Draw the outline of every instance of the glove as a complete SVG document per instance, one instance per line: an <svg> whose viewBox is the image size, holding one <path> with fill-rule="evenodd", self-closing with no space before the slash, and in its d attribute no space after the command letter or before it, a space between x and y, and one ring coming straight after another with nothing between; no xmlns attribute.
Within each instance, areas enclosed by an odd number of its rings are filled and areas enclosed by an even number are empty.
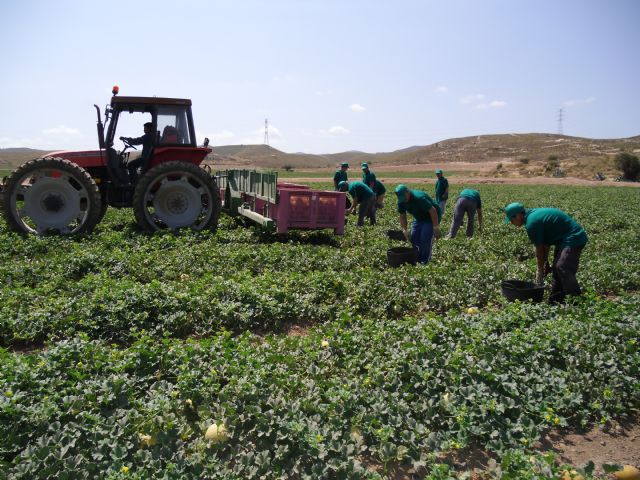
<svg viewBox="0 0 640 480"><path fill-rule="evenodd" d="M405 238L408 242L410 239L409 234L406 228L405 230L404 228L403 233Z"/></svg>
<svg viewBox="0 0 640 480"><path fill-rule="evenodd" d="M539 268L537 269L536 278L536 284L539 285L543 285L544 281L544 270Z"/></svg>
<svg viewBox="0 0 640 480"><path fill-rule="evenodd" d="M439 227L435 227L434 230L434 235L435 239L440 239L441 237L441 232Z"/></svg>

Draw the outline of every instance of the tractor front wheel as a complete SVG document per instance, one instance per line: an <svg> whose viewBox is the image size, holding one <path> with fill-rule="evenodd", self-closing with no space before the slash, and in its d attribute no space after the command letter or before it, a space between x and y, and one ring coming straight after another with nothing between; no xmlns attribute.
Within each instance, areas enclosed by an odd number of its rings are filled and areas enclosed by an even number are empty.
<svg viewBox="0 0 640 480"><path fill-rule="evenodd" d="M54 231L64 235L75 235L91 231L99 221L102 201L97 185L85 169L65 159L59 158L39 158L25 163L19 167L8 177L2 193L3 199L3 215L10 229L18 232L43 234Z"/></svg>
<svg viewBox="0 0 640 480"><path fill-rule="evenodd" d="M198 166L189 163L178 161L170 161L154 167L142 176L136 186L133 198L133 207L136 221L143 230L152 231L167 229L174 230L187 227L195 230L216 229L221 206L218 188L214 180L208 173Z"/></svg>

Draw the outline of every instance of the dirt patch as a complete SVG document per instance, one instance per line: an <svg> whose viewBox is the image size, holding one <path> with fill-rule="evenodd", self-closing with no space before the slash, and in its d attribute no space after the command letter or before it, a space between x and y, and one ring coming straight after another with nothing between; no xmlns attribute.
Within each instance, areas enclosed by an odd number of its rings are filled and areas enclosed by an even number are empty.
<svg viewBox="0 0 640 480"><path fill-rule="evenodd" d="M496 177L474 176L456 176L449 179L450 185L473 184L495 184L518 185L555 185L564 186L568 185L577 186L603 186L626 187L640 187L640 182L591 181L573 177L558 178L546 177ZM403 177L385 177L383 173L376 176L382 181L386 183L427 184L434 184L436 181L422 177L409 178ZM290 183L309 183L330 182L330 178L324 179L315 177L301 177L299 178L287 178L286 181Z"/></svg>
<svg viewBox="0 0 640 480"><path fill-rule="evenodd" d="M542 444L543 449L555 452L561 462L580 467L592 460L596 467L596 472L602 474L602 467L603 463L625 465L640 466L640 419L637 417L631 420L622 423L612 422L604 428L596 427L587 432L562 432L552 431L543 439Z"/></svg>
<svg viewBox="0 0 640 480"><path fill-rule="evenodd" d="M287 328L285 328L286 335L294 337L306 336L309 332L309 331L312 326L312 322L308 322L305 324L295 324L291 325Z"/></svg>
<svg viewBox="0 0 640 480"><path fill-rule="evenodd" d="M318 323L311 320L297 320L282 323L278 327L274 329L256 328L251 330L251 333L261 338L274 334L280 335L281 334L292 337L298 337L307 336L313 325L314 327Z"/></svg>
<svg viewBox="0 0 640 480"><path fill-rule="evenodd" d="M487 451L477 446L469 446L459 450L454 450L439 458L439 462L447 464L455 468L456 471L469 471L474 472L474 475L479 475L479 473L485 471L489 468L491 459L495 460L497 458Z"/></svg>

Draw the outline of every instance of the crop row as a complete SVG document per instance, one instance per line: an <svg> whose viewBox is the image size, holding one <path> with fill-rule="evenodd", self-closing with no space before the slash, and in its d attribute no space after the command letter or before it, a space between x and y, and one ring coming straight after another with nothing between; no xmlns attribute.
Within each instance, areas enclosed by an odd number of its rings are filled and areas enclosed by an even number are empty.
<svg viewBox="0 0 640 480"><path fill-rule="evenodd" d="M83 337L58 342L42 352L19 355L0 350L0 468L12 478L197 478L378 478L391 466L432 470L432 478L448 478L440 454L480 444L499 458L509 478L538 478L557 475L557 466L534 455L535 463L513 461L529 458L531 446L550 428L585 425L625 414L640 407L640 354L638 347L640 295L608 300L588 295L571 305L561 307L515 304L477 314L430 315L389 320L344 315L302 337L238 335L222 332L206 340L158 339L140 332L131 347L123 349ZM223 425L229 435L218 442L205 440L204 433L212 423Z"/></svg>
<svg viewBox="0 0 640 480"><path fill-rule="evenodd" d="M295 232L281 238L244 227L225 216L217 234L186 232L176 236L169 233L147 236L137 232L130 212L110 210L95 234L79 239L25 237L7 232L4 224L0 224L0 346L18 346L74 337L79 331L93 338L126 343L132 339L132 332L142 330L180 338L212 335L222 327L236 331L248 329L276 330L293 322L324 322L338 318L342 313L377 318L392 318L502 303L498 284L505 278L531 279L535 273L533 250L523 231L503 223L499 207L517 199L529 206L557 206L564 209L584 225L591 239L582 257L579 279L586 288L600 294L637 290L640 286L640 231L631 219L640 216L640 189L624 188L509 187L479 186L485 206L485 231L469 242L463 235L451 241L439 241L436 246L433 260L427 267L388 269L385 254L391 243L385 236L386 229L398 227L392 193L376 227L354 228L352 219L344 238L324 232ZM454 189L444 220L445 230L451 220Z"/></svg>

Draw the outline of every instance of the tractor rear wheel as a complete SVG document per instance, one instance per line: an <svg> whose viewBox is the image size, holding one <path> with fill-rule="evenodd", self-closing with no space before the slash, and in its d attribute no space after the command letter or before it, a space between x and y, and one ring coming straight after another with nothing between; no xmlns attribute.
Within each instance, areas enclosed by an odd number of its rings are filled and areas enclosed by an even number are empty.
<svg viewBox="0 0 640 480"><path fill-rule="evenodd" d="M179 161L170 161L154 167L141 177L134 191L133 202L134 215L138 224L143 230L152 231L166 229L175 230L186 227L196 230L203 230L207 229L215 231L221 207L218 187L214 179L200 167L190 163Z"/></svg>
<svg viewBox="0 0 640 480"><path fill-rule="evenodd" d="M61 158L40 158L27 162L16 169L8 178L3 190L3 205L2 212L10 229L18 232L43 234L54 231L64 235L74 235L90 232L100 220L99 215L102 207L102 203L98 187L87 171L76 164Z"/></svg>

